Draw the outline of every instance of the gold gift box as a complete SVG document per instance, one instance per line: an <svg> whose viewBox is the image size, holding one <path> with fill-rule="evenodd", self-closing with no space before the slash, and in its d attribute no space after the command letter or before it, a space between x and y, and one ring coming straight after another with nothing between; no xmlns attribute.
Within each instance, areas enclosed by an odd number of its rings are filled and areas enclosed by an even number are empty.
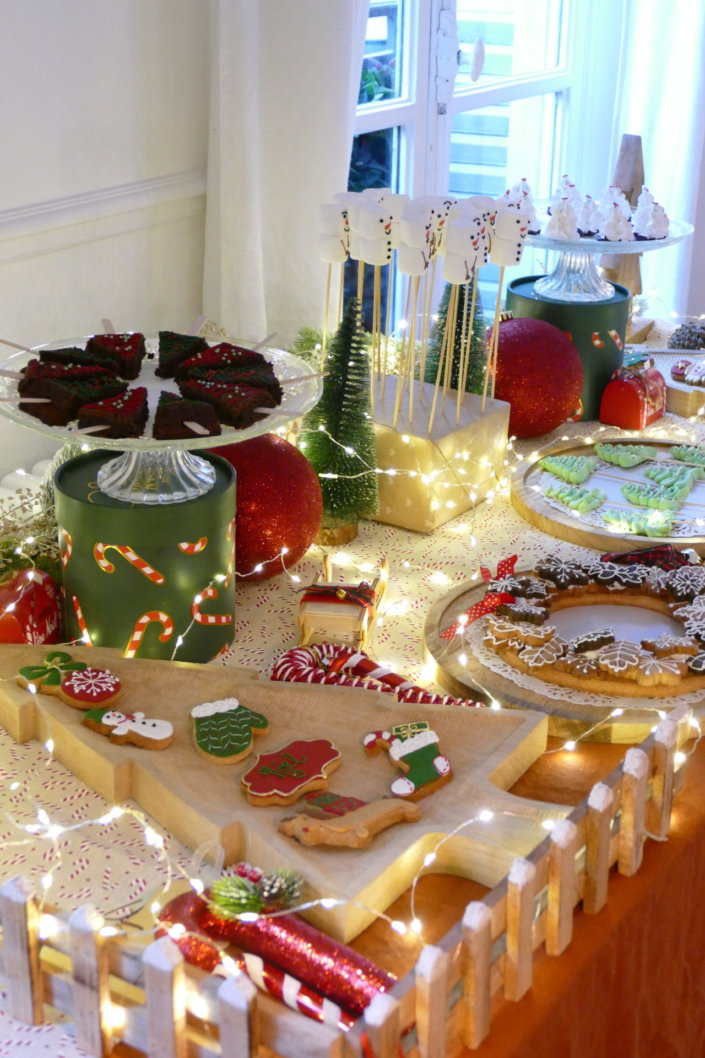
<svg viewBox="0 0 705 1058"><path fill-rule="evenodd" d="M482 397L465 393L456 416L457 391L449 389L445 397L439 395L430 434L428 426L433 399L433 385L414 382L413 418L409 423L409 392L405 392L395 428L394 418L397 378L387 376L383 398L378 386L373 411L377 449L379 507L375 520L420 532L427 533L471 508L497 487L506 474L505 464L510 406L505 402L488 398L482 411Z"/></svg>

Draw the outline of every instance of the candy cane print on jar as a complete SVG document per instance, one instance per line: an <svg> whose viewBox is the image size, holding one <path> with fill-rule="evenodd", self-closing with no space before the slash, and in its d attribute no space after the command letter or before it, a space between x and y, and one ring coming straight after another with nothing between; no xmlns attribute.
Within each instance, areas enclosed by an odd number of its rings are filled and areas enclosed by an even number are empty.
<svg viewBox="0 0 705 1058"><path fill-rule="evenodd" d="M55 497L63 560L66 637L70 640L117 648L126 657L202 662L209 661L232 643L235 625L234 552L235 471L225 459L207 452L205 457L215 469L215 486L204 496L178 503L178 518L173 504L130 504L107 496L97 486L98 469L112 454L104 450L93 450L62 463L55 475Z"/></svg>

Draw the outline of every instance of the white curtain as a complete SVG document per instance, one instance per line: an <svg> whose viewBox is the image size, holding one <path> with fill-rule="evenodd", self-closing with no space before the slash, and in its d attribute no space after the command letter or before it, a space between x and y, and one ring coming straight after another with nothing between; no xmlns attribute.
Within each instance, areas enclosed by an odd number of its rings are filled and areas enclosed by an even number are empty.
<svg viewBox="0 0 705 1058"><path fill-rule="evenodd" d="M276 345L287 344L302 326L321 327L326 267L318 258L319 205L346 186L369 0L212 0L212 60L204 296L204 312L232 335L253 342L276 330Z"/></svg>
<svg viewBox="0 0 705 1058"><path fill-rule="evenodd" d="M622 85L618 92L613 135L613 155L615 159L622 133L641 134L645 160L645 183L671 216L695 222L702 213L697 234L674 247L651 251L642 257L643 292L656 295L663 308L680 314L705 311L705 290L696 273L699 258L701 268L704 260L698 240L703 239L705 220L705 2L701 0L628 0L626 44L621 65ZM659 303L655 301L651 312L658 314Z"/></svg>

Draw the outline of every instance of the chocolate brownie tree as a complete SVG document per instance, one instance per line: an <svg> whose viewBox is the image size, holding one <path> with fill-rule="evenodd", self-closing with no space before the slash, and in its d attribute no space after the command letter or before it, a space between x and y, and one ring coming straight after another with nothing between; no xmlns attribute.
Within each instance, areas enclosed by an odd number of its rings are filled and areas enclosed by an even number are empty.
<svg viewBox="0 0 705 1058"><path fill-rule="evenodd" d="M324 369L327 373L318 405L306 417L299 445L318 474L323 498L324 524L333 525L353 522L375 515L377 507L376 451L373 421L370 414L370 369L363 331L360 326L357 299L350 299L338 330L330 344Z"/></svg>

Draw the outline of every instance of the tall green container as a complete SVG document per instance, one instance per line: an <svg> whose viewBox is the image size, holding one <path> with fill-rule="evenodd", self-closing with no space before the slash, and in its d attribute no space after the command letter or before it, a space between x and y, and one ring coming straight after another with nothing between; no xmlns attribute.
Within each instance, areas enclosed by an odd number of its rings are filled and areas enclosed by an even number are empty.
<svg viewBox="0 0 705 1058"><path fill-rule="evenodd" d="M602 393L613 373L623 362L623 352L629 316L630 291L615 283L613 297L599 302L572 302L546 299L535 293L534 284L542 276L530 276L513 280L508 284L506 307L517 317L537 318L550 323L569 334L582 360L584 371L584 381L582 395L582 419L598 420Z"/></svg>
<svg viewBox="0 0 705 1058"><path fill-rule="evenodd" d="M118 648L128 657L207 662L232 642L235 625L234 545L235 471L227 461L209 453L201 453L215 468L215 486L204 496L177 504L143 505L114 500L97 488L98 467L116 454L98 449L69 460L55 474L55 502L64 571L64 609L66 636L69 640L89 639L94 646Z"/></svg>

